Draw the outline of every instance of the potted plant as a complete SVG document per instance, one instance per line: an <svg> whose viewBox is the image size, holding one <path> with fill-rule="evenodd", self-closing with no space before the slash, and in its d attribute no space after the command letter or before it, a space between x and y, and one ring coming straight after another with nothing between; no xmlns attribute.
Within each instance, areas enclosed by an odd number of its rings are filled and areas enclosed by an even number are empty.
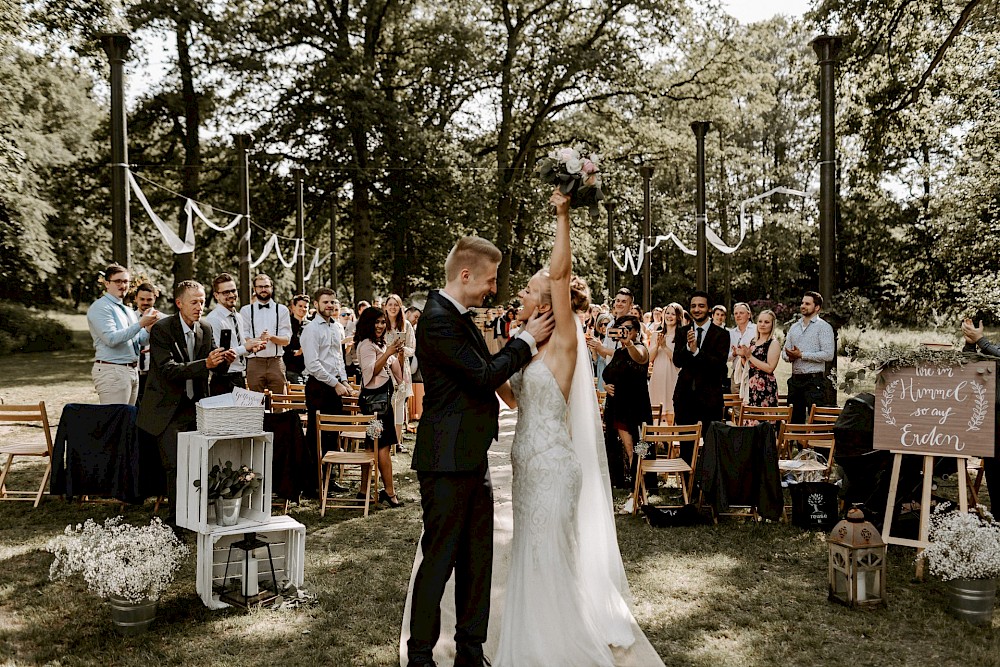
<svg viewBox="0 0 1000 667"><path fill-rule="evenodd" d="M169 527L155 517L148 526L137 527L123 522L119 515L100 524L89 518L83 525L67 526L63 534L52 539L45 548L56 556L50 568L50 579L57 580L79 573L94 594L109 600L114 624L124 634L138 634L144 632L155 617L157 601L173 579L175 573L189 550Z"/></svg>
<svg viewBox="0 0 1000 667"><path fill-rule="evenodd" d="M209 471L207 488L208 492L208 499L214 502L216 521L219 526L233 526L239 522L240 512L243 497L248 496L261 486L262 476L244 464L234 469L231 461L226 461L223 467L220 462ZM193 481L193 485L197 488L201 488L201 479Z"/></svg>
<svg viewBox="0 0 1000 667"><path fill-rule="evenodd" d="M941 503L930 516L929 545L917 557L926 560L930 573L942 579L948 587L949 606L954 614L974 624L991 624L996 590L996 579L1000 574L1000 526L989 512L981 508L968 512L950 510L951 503Z"/></svg>

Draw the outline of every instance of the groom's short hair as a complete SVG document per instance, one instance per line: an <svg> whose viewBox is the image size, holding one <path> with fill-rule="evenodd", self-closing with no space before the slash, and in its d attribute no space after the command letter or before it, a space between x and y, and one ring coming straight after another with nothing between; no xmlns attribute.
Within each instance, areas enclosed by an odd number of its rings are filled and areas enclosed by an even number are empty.
<svg viewBox="0 0 1000 667"><path fill-rule="evenodd" d="M451 281L457 279L460 272L464 267L474 271L481 268L482 264L488 261L494 264L499 264L502 258L502 252L491 242L478 236L467 236L460 239L452 249L445 262L446 281Z"/></svg>

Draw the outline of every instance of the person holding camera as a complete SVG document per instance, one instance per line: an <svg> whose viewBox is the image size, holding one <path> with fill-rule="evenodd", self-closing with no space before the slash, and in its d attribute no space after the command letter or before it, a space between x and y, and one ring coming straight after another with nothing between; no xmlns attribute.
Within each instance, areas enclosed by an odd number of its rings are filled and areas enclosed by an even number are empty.
<svg viewBox="0 0 1000 667"><path fill-rule="evenodd" d="M621 347L615 351L610 362L603 372L607 401L605 412L606 430L616 432L622 444L623 458L629 472L626 482L634 479L637 462L634 455L634 444L639 440L641 424L653 422L647 379L649 362L649 352L639 338L642 328L641 320L632 314L618 318L614 327L608 330L609 337L618 342ZM627 503L625 510L631 513L632 509Z"/></svg>
<svg viewBox="0 0 1000 667"><path fill-rule="evenodd" d="M358 405L363 414L375 414L383 425L382 434L378 441L378 466L384 487L379 494L379 501L393 508L401 507L403 503L394 493L391 453L391 447L398 443L397 432L393 427L395 423L393 399L393 380L398 383L404 380L405 350L405 339L397 335L391 344L386 344L387 319L382 309L372 306L364 310L358 321L355 336L355 343L362 376L362 386ZM362 475L361 488L367 488L369 471L366 467ZM374 448L374 442L366 437L366 444Z"/></svg>
<svg viewBox="0 0 1000 667"><path fill-rule="evenodd" d="M238 299L238 291L234 277L228 273L221 273L212 282L213 296L218 305L204 318L212 327L215 346L234 351L235 359L230 363L224 363L212 371L209 387L211 396L232 392L235 387L246 388L246 355L264 348L264 343L258 339L247 338L242 319L236 306Z"/></svg>
<svg viewBox="0 0 1000 667"><path fill-rule="evenodd" d="M402 340L404 361L401 365L403 377L396 385L393 396L394 423L399 452L404 453L408 451L402 444L402 433L407 421L407 411L408 399L413 395L410 367L410 360L414 358L416 345L416 337L414 329L404 316L404 309L401 297L395 294L390 294L385 301L384 313L387 321L387 325L385 338L388 344L394 344L398 340Z"/></svg>

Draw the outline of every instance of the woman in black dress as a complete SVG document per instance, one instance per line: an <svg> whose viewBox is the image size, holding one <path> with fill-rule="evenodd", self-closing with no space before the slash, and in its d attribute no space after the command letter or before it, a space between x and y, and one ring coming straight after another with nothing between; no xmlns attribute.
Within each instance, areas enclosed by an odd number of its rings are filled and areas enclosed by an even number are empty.
<svg viewBox="0 0 1000 667"><path fill-rule="evenodd" d="M646 423L652 424L652 416L647 379L648 375L649 355L647 348L640 342L641 320L630 313L619 318L614 325L620 330L619 345L610 362L602 373L607 397L605 412L606 429L615 429L622 443L624 456L632 480L637 463L633 454L635 443L639 441L641 424Z"/></svg>

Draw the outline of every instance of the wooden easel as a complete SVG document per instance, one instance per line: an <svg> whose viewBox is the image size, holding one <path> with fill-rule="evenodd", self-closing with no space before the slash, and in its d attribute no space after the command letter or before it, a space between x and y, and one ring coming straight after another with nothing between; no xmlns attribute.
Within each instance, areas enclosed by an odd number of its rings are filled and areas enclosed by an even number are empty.
<svg viewBox="0 0 1000 667"><path fill-rule="evenodd" d="M913 454L909 452L893 451L894 458L882 534L882 538L885 543L916 548L918 554L929 545L929 517L935 455ZM902 459L904 455L923 457L923 479L921 495L918 540L890 536ZM956 459L960 511L968 512L968 474L967 463L970 457L958 456L940 456L936 458L952 458ZM916 565L916 577L923 581L925 561L919 558Z"/></svg>

